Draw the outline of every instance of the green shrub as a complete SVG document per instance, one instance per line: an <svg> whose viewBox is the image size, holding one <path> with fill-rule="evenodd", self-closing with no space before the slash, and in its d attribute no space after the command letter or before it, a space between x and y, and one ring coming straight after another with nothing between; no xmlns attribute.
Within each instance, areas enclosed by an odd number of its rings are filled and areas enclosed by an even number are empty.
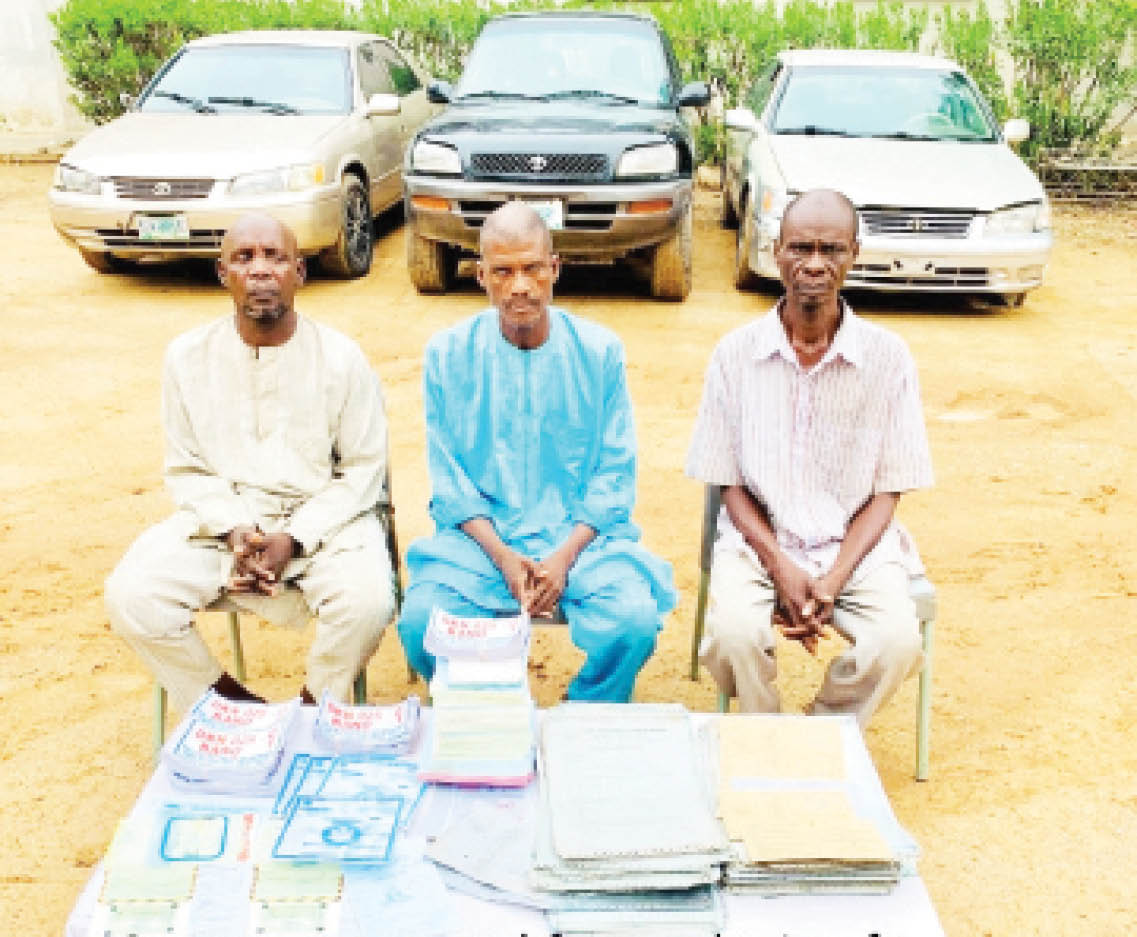
<svg viewBox="0 0 1137 937"><path fill-rule="evenodd" d="M959 63L968 73L992 105L998 119L1003 122L1009 115L1006 87L996 64L996 54L999 35L996 24L991 18L986 4L981 0L973 13L962 9L956 10L946 5L938 19L940 47L945 54Z"/></svg>

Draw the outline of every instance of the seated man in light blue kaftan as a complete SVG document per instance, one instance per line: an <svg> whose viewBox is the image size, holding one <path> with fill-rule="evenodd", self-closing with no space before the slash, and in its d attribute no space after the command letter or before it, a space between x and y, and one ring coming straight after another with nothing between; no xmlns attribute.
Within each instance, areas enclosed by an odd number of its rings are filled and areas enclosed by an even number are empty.
<svg viewBox="0 0 1137 937"><path fill-rule="evenodd" d="M398 628L409 662L428 680L434 672L434 660L423 648L424 633L433 607L461 615L516 614L521 607L538 616L561 606L573 641L588 657L568 689L568 699L628 701L638 672L653 651L662 616L676 603L669 565L644 549L630 517L635 495L635 440L621 344L611 331L548 305L560 267L545 225L531 207L512 201L489 216L482 230L478 276L493 306L433 337L427 346L424 364L424 395L435 536L417 540L406 554L410 580Z"/></svg>

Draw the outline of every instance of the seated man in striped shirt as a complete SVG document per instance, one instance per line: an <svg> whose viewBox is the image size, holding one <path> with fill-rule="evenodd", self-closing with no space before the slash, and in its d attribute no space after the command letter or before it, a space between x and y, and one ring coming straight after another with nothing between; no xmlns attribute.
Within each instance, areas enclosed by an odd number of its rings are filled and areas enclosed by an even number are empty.
<svg viewBox="0 0 1137 937"><path fill-rule="evenodd" d="M831 664L810 711L854 713L862 727L921 662L920 636L907 582L920 563L894 515L901 493L932 484L932 473L914 360L900 337L856 316L838 293L858 250L856 210L845 196L829 190L813 190L795 198L785 210L775 254L786 295L770 313L730 333L716 346L706 374L703 397L686 467L688 475L723 488L723 510L712 566L706 635L699 656L725 693L738 696L742 711L773 712L781 708L775 682L775 627L813 652L830 626L851 643Z"/></svg>

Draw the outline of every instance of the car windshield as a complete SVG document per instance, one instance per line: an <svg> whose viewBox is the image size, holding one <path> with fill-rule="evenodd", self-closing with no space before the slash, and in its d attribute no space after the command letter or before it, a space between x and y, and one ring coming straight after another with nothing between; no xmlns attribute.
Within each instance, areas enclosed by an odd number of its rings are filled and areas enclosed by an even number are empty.
<svg viewBox="0 0 1137 937"><path fill-rule="evenodd" d="M772 119L772 131L779 134L810 134L881 138L991 142L998 138L985 104L964 75L957 71L894 67L808 67L793 68Z"/></svg>
<svg viewBox="0 0 1137 937"><path fill-rule="evenodd" d="M339 48L257 44L235 45L191 47L181 53L140 102L140 110L152 112L195 111L200 113L255 112L279 114L345 114L352 108L352 95L348 50Z"/></svg>
<svg viewBox="0 0 1137 937"><path fill-rule="evenodd" d="M472 50L456 92L456 100L494 98L583 98L615 106L631 103L666 105L671 102L672 88L668 65L658 33L646 23L605 18L592 21L549 18L503 20L486 27Z"/></svg>

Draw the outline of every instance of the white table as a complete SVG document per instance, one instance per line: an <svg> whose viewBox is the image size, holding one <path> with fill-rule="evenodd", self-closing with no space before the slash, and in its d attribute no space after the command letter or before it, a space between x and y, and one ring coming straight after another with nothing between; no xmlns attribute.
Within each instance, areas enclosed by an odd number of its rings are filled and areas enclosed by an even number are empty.
<svg viewBox="0 0 1137 937"><path fill-rule="evenodd" d="M943 937L943 931L921 878L909 875L891 894L880 896L803 896L768 898L726 894L727 922L721 937ZM432 911L447 937L551 937L542 912L478 899L449 890L444 896L432 894ZM251 880L251 863L212 868L202 863L193 901L196 916L211 922L209 937L246 937L247 917L239 913ZM167 802L200 803L222 806L228 803L255 804L265 813L271 812L272 799L228 798L200 794L188 795L172 785L166 767L159 765L132 808L131 817L146 817ZM462 793L428 791L410 826L404 845L404 871L421 864L415 874L433 875L433 866L420 858L425 835L439 822L438 809L452 810L454 797L462 798ZM402 937L386 928L373 929L377 922L359 910L365 920L358 920L351 899L373 885L365 874L349 870L345 876L344 912L341 921L341 937ZM98 865L79 897L66 925L65 937L87 937L103 878L102 864ZM284 764L288 765L294 752L326 753L312 735L315 707L302 707ZM418 930L412 937L431 937Z"/></svg>

